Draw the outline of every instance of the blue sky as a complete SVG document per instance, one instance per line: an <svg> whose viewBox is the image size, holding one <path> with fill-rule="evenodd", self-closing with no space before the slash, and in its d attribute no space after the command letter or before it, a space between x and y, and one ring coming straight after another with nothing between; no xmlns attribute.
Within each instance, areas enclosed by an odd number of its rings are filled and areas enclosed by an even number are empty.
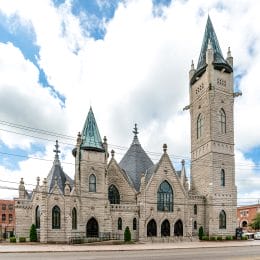
<svg viewBox="0 0 260 260"><path fill-rule="evenodd" d="M0 112L0 180L11 179L18 181L23 176L28 183L34 183L38 175L42 178L47 176L54 155L52 151L55 140L59 138L65 171L73 178L73 161L71 150L75 143L77 133L81 130L90 105L92 105L102 136L106 135L110 144L110 149L114 149L119 161L131 142L134 123L138 123L140 134L139 138L145 150L149 151L152 159L156 162L162 153L162 143L167 143L175 167L179 170L181 158L185 158L189 167L190 149L189 115L181 110L188 104L188 73L192 59L197 63L207 17L210 14L224 57L230 45L234 61L234 89L243 92L243 96L235 100L235 133L238 191L241 198L253 203L260 198L260 124L257 119L260 108L259 84L257 77L260 67L260 31L258 27L257 0L243 1L237 6L236 1L198 0L179 1L159 0L92 0L88 1L76 0L30 1L22 4L17 1L1 1L0 13L0 100L2 108ZM0 190L0 196L12 197L16 194Z"/></svg>

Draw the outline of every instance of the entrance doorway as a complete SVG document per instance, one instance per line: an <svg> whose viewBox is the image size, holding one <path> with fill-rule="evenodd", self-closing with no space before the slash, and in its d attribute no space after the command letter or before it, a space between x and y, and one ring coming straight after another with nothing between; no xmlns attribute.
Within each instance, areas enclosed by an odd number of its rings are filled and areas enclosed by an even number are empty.
<svg viewBox="0 0 260 260"><path fill-rule="evenodd" d="M181 220L179 220L175 223L174 228L174 236L183 236L183 224Z"/></svg>
<svg viewBox="0 0 260 260"><path fill-rule="evenodd" d="M86 228L86 236L89 237L99 237L99 228L97 220L95 218L91 218L88 222Z"/></svg>
<svg viewBox="0 0 260 260"><path fill-rule="evenodd" d="M157 236L157 227L156 223L154 219L153 219L149 221L147 227L147 237Z"/></svg>
<svg viewBox="0 0 260 260"><path fill-rule="evenodd" d="M161 236L170 236L170 224L168 220L166 218L166 221L165 219L161 225Z"/></svg>

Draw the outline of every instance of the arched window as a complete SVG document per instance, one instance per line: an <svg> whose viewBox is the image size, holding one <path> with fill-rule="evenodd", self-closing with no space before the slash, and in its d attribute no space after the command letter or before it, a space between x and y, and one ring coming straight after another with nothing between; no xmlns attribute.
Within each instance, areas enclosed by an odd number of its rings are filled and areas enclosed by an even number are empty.
<svg viewBox="0 0 260 260"><path fill-rule="evenodd" d="M197 221L194 221L193 226L194 230L197 230Z"/></svg>
<svg viewBox="0 0 260 260"><path fill-rule="evenodd" d="M157 193L157 210L160 211L173 211L173 193L172 188L168 182L167 181L163 181L160 185L158 190Z"/></svg>
<svg viewBox="0 0 260 260"><path fill-rule="evenodd" d="M72 229L77 229L77 211L75 207L74 207L72 211Z"/></svg>
<svg viewBox="0 0 260 260"><path fill-rule="evenodd" d="M170 236L170 224L168 220L167 219L163 221L161 225L161 234L162 238L164 236Z"/></svg>
<svg viewBox="0 0 260 260"><path fill-rule="evenodd" d="M40 227L40 208L38 205L35 210L35 224L37 229L41 228Z"/></svg>
<svg viewBox="0 0 260 260"><path fill-rule="evenodd" d="M137 219L135 217L133 220L133 230L136 230L137 228Z"/></svg>
<svg viewBox="0 0 260 260"><path fill-rule="evenodd" d="M225 173L224 169L221 169L221 177L220 175L221 182L221 186L224 187L225 185Z"/></svg>
<svg viewBox="0 0 260 260"><path fill-rule="evenodd" d="M53 207L52 212L52 228L55 229L60 229L60 209L57 205Z"/></svg>
<svg viewBox="0 0 260 260"><path fill-rule="evenodd" d="M194 208L194 215L197 215L197 205L195 203Z"/></svg>
<svg viewBox="0 0 260 260"><path fill-rule="evenodd" d="M197 139L198 139L202 136L203 132L203 119L202 114L199 114L197 118Z"/></svg>
<svg viewBox="0 0 260 260"><path fill-rule="evenodd" d="M226 229L226 214L224 210L222 210L219 215L219 229Z"/></svg>
<svg viewBox="0 0 260 260"><path fill-rule="evenodd" d="M122 218L119 217L118 220L118 230L122 230Z"/></svg>
<svg viewBox="0 0 260 260"><path fill-rule="evenodd" d="M89 178L89 192L96 192L96 176L93 174L91 174Z"/></svg>
<svg viewBox="0 0 260 260"><path fill-rule="evenodd" d="M157 225L154 219L153 219L149 221L147 225L147 237L157 236Z"/></svg>
<svg viewBox="0 0 260 260"><path fill-rule="evenodd" d="M113 185L110 185L109 187L108 194L109 200L111 204L120 204L120 195L117 188Z"/></svg>
<svg viewBox="0 0 260 260"><path fill-rule="evenodd" d="M220 127L221 133L226 133L226 115L224 109L222 108L219 113L220 113Z"/></svg>

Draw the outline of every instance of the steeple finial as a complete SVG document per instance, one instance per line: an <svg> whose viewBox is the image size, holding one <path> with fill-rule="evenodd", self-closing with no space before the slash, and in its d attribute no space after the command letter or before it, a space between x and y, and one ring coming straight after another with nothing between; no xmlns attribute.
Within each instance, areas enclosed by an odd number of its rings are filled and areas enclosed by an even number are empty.
<svg viewBox="0 0 260 260"><path fill-rule="evenodd" d="M133 145L134 144L140 144L138 138L137 134L138 135L139 134L136 122L135 125L135 126L132 132L134 133Z"/></svg>
<svg viewBox="0 0 260 260"><path fill-rule="evenodd" d="M191 70L194 70L194 63L192 59L191 66Z"/></svg>
<svg viewBox="0 0 260 260"><path fill-rule="evenodd" d="M59 148L58 141L58 140L56 140L55 149L52 151L55 152L55 159L58 159L59 157L58 153L59 155L60 151L61 150L57 149Z"/></svg>
<svg viewBox="0 0 260 260"><path fill-rule="evenodd" d="M135 136L136 138L138 134L139 134L136 122L135 125L133 132Z"/></svg>

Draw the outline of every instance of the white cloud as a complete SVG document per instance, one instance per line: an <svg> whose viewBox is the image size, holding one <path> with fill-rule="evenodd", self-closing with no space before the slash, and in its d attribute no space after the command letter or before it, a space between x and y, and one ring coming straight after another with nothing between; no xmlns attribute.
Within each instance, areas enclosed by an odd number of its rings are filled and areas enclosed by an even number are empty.
<svg viewBox="0 0 260 260"><path fill-rule="evenodd" d="M0 73L4 72L9 88L3 90L15 97L20 103L16 110L8 108L1 113L9 122L15 116L26 120L22 123L30 125L34 122L38 122L37 127L75 135L82 127L91 103L102 135L107 135L109 143L126 147L131 143L133 123L138 123L140 132L140 140L146 150L162 153L162 143L167 143L171 154L189 157L190 143L189 112L181 113L182 108L189 103L188 91L189 93L188 73L192 59L197 63L208 11L211 16L224 56L229 45L234 57L235 73L244 73L240 85L243 95L235 103L235 128L236 144L242 153L260 145L260 124L257 118L260 107L257 74L259 70L259 39L260 31L257 10L260 2L256 1L216 1L193 0L187 1L172 1L171 6L163 8L163 17L154 17L152 1L148 0L125 1L119 5L112 20L105 24L107 32L104 39L96 41L88 37L81 25L82 20L88 17L74 17L70 10L72 2L68 1L57 8L49 1L29 1L25 4L18 1L2 1L0 10L8 16L16 14L20 17L24 24L28 23L33 27L36 35L36 42L40 48L39 64L47 76L49 83L66 97L66 108L62 110L55 99L51 97L47 90L36 87L38 79L38 70L22 57L18 50L9 44L8 49L13 51L14 62L10 66L10 70L5 71L0 68ZM14 144L19 140L8 140L5 136L5 143ZM241 192L246 193L247 186L241 185ZM237 156L237 162L244 161L243 156ZM256 175L250 175L252 180L257 180ZM23 67L28 73L21 73ZM8 59L4 58L5 68ZM18 75L15 79L9 75ZM25 111L34 111L33 115ZM22 64L16 69L15 64ZM101 5L108 2L99 1Z"/></svg>

